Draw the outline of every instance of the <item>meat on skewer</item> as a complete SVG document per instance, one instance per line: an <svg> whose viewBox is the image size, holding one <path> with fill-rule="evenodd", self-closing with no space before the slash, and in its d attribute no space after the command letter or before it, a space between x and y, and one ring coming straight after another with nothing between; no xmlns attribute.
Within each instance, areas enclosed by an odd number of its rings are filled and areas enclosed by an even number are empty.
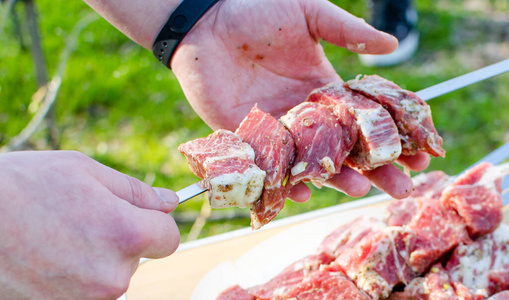
<svg viewBox="0 0 509 300"><path fill-rule="evenodd" d="M414 95L377 76L367 76L363 79L346 83L336 82L312 91L306 101L296 106L278 120L255 107L245 118L235 134L222 129L205 138L183 144L178 148L186 156L194 173L203 179L211 191L209 197L212 207L238 206L251 208L251 223L254 230L273 220L283 207L291 188L300 182L311 182L319 187L335 175L340 173L343 164L362 170L369 170L394 162L402 152L408 154L424 150L435 156L437 150L441 140L433 126L428 106ZM383 87L382 93L372 95L381 105L365 97L373 87L368 87L358 93L347 87L358 88L361 83L370 85L377 84ZM405 97L395 97L396 93ZM408 134L417 131L413 136Z"/></svg>
<svg viewBox="0 0 509 300"><path fill-rule="evenodd" d="M296 147L296 156L292 169L291 167L290 183L294 185L301 181L308 182L312 181L321 184L336 174L339 174L344 161L351 150L350 144L345 141L344 134L344 130L342 125L334 114L331 107L316 103L304 102L289 110L288 113L279 119L282 123L289 131L293 137Z"/></svg>
<svg viewBox="0 0 509 300"><path fill-rule="evenodd" d="M255 155L255 162L258 167L267 173L264 182L264 188L261 197L253 202L251 209L251 224L253 229L258 229L269 222L276 217L280 210L284 207L285 201L293 185L288 180L290 169L293 163L295 156L295 144L291 135L280 122L269 114L262 111L256 107L253 107L250 112L244 119L236 130L236 134L240 136L244 142L248 143L253 148Z"/></svg>
<svg viewBox="0 0 509 300"><path fill-rule="evenodd" d="M265 173L254 162L255 155L253 150L249 144L242 142L241 138L233 132L225 130L218 130L206 137L194 140L180 145L177 149L186 156L190 167L193 173L199 177L204 179L204 183L209 191L209 200L212 208L221 208L234 206L243 207L248 207L262 195Z"/></svg>
<svg viewBox="0 0 509 300"><path fill-rule="evenodd" d="M380 166L392 163L398 158L401 153L401 142L399 136L398 130L391 116L380 104L370 101L362 95L354 92L349 89L344 87L342 82L335 82L318 89L313 90L308 97L306 101L319 103L333 107L334 114L348 126L350 139L355 145L347 158L345 163L349 166L363 170L371 170Z"/></svg>
<svg viewBox="0 0 509 300"><path fill-rule="evenodd" d="M445 157L445 151L442 147L442 139L437 132L432 121L431 112L429 105L421 99L413 92L402 89L394 83L377 75L368 75L361 78L358 76L356 79L347 81L344 85L351 89L358 92L379 103L391 114L399 130L402 143L402 153L406 155L412 155L419 151L423 151L428 153L435 157L440 156Z"/></svg>

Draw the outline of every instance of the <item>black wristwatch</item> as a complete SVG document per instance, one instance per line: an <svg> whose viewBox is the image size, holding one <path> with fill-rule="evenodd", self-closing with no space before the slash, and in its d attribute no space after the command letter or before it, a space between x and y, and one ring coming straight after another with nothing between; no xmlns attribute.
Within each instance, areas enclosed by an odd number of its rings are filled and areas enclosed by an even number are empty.
<svg viewBox="0 0 509 300"><path fill-rule="evenodd" d="M167 22L163 27L157 37L153 45L153 53L156 58L167 67L171 69L170 64L175 51L180 43L186 35L205 13L216 4L220 0L184 0L176 9L169 18Z"/></svg>

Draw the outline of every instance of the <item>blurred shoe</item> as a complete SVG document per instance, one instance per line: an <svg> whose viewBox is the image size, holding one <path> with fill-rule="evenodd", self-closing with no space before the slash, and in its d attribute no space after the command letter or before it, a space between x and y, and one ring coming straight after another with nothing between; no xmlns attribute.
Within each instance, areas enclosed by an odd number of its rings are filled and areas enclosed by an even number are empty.
<svg viewBox="0 0 509 300"><path fill-rule="evenodd" d="M399 42L398 48L392 53L385 55L359 55L361 63L366 66L393 66L401 63L411 58L415 53L418 47L419 41L419 32L416 27L417 23L417 12L411 4L409 0L373 0L371 9L372 13L370 22L372 26L379 30L386 32L396 37Z"/></svg>

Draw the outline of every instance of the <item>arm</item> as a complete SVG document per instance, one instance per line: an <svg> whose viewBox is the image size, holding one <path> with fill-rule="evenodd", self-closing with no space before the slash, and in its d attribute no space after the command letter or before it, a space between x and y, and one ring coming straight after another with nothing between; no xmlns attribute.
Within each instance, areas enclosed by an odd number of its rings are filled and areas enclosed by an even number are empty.
<svg viewBox="0 0 509 300"><path fill-rule="evenodd" d="M0 293L4 299L116 299L124 293L141 257L160 258L174 253L180 240L178 229L172 217L167 214L176 208L178 199L174 192L163 189L154 189L138 180L111 169L79 153L66 151L32 152L26 151L0 155L0 236L2 240L0 244Z"/></svg>

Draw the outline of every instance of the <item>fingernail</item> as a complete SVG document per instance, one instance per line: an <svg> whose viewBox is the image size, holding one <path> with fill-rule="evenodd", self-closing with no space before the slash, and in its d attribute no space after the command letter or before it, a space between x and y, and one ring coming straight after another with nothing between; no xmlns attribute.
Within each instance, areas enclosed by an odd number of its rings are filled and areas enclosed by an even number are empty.
<svg viewBox="0 0 509 300"><path fill-rule="evenodd" d="M162 201L169 204L173 205L177 205L178 203L178 196L173 192L169 190L160 188L155 188L156 187L153 188L159 198Z"/></svg>

